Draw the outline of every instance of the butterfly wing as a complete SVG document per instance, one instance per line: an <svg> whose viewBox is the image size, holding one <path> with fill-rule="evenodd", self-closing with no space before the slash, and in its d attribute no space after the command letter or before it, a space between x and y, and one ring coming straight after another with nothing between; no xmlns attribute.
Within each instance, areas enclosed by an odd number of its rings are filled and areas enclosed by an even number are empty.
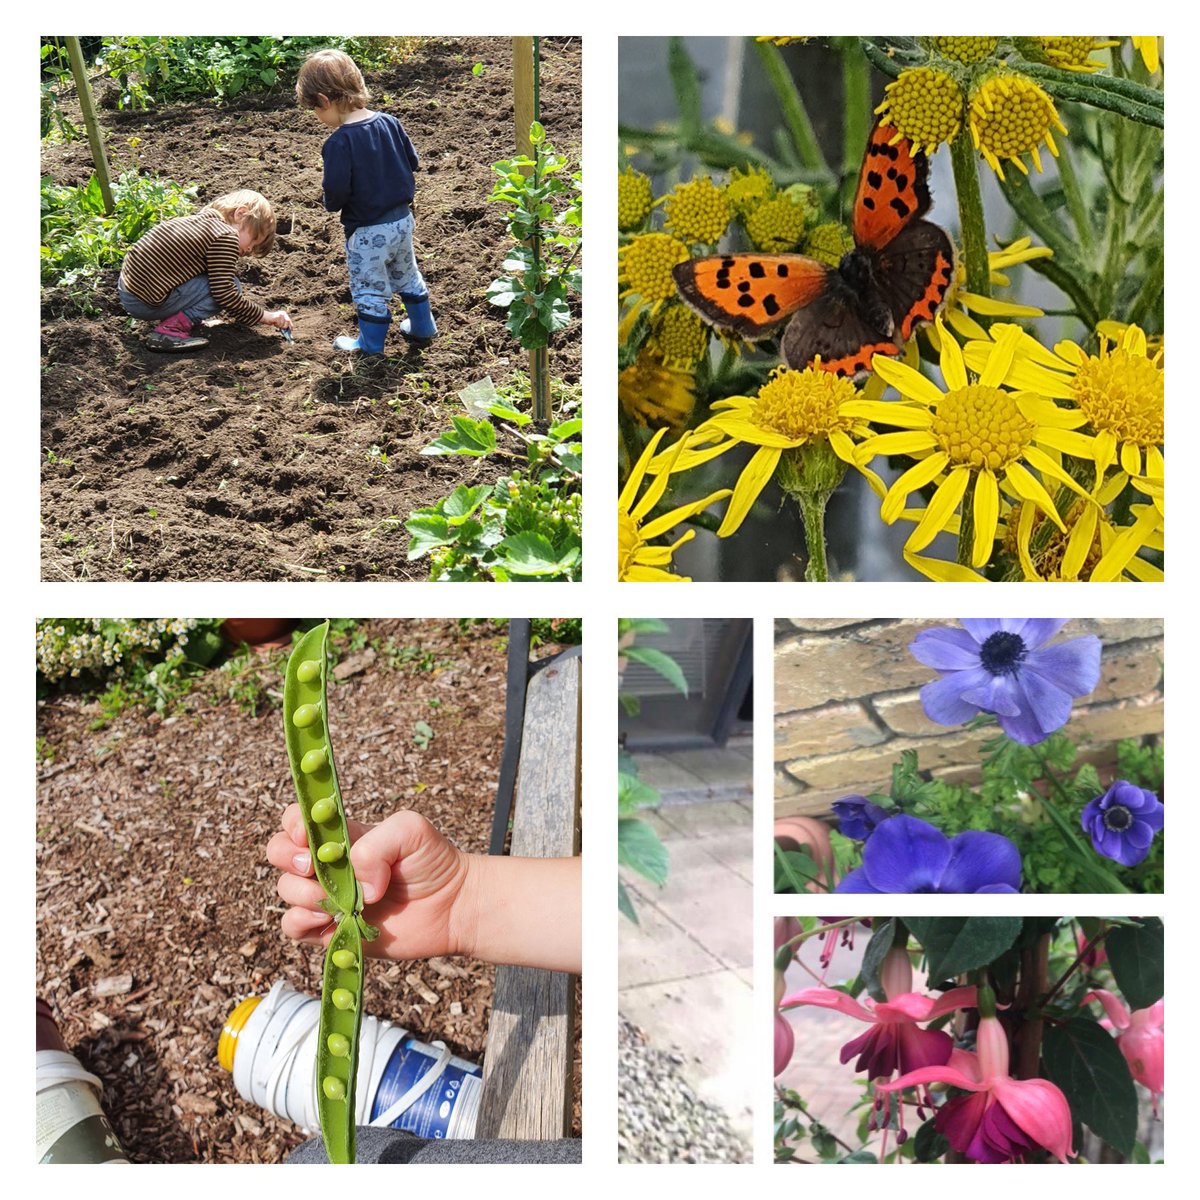
<svg viewBox="0 0 1200 1200"><path fill-rule="evenodd" d="M955 260L953 246L946 232L930 222L918 220L904 227L879 253L874 280L878 292L893 314L896 332L902 340L907 340L918 325L932 321L944 305L954 277Z"/></svg>
<svg viewBox="0 0 1200 1200"><path fill-rule="evenodd" d="M838 296L828 293L793 315L783 335L780 348L781 358L788 367L799 370L811 365L819 355L821 368L845 378L858 378L868 374L873 354L898 355L899 350L894 340L885 336L865 322Z"/></svg>
<svg viewBox="0 0 1200 1200"><path fill-rule="evenodd" d="M731 330L750 341L760 340L772 334L783 321L812 302L827 289L829 271L822 263L800 255L738 253L705 257L678 264L672 272L681 298L708 323Z"/></svg>
<svg viewBox="0 0 1200 1200"><path fill-rule="evenodd" d="M895 239L904 228L927 212L932 204L928 185L928 159L923 153L914 153L907 139L901 139L893 145L891 141L896 135L895 128L881 121L874 127L869 137L861 169L853 207L852 230L856 245L880 250Z"/></svg>

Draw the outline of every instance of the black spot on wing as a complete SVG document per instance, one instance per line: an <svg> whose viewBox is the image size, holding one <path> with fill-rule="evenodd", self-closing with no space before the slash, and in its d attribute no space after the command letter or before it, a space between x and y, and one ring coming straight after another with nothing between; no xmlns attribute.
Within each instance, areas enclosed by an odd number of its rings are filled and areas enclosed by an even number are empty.
<svg viewBox="0 0 1200 1200"><path fill-rule="evenodd" d="M744 294L749 292L751 287L750 281L743 280L737 284L738 291Z"/></svg>
<svg viewBox="0 0 1200 1200"><path fill-rule="evenodd" d="M789 274L789 270L787 265L783 263L777 264L777 275L781 278L787 278Z"/></svg>
<svg viewBox="0 0 1200 1200"><path fill-rule="evenodd" d="M746 294L742 294L737 299L737 303L739 307L744 308L752 307L755 303L754 298Z"/></svg>
<svg viewBox="0 0 1200 1200"><path fill-rule="evenodd" d="M882 176L878 173L874 171L868 171L866 178L866 182L872 189L877 190L881 187L883 180Z"/></svg>
<svg viewBox="0 0 1200 1200"><path fill-rule="evenodd" d="M765 268L761 262L756 261L749 263L749 273L752 278L759 279L765 278L766 274Z"/></svg>
<svg viewBox="0 0 1200 1200"><path fill-rule="evenodd" d="M876 206L872 197L864 197L862 200L862 206L873 212Z"/></svg>
<svg viewBox="0 0 1200 1200"><path fill-rule="evenodd" d="M773 293L764 297L762 303L764 309L770 317L774 317L780 310L780 306Z"/></svg>
<svg viewBox="0 0 1200 1200"><path fill-rule="evenodd" d="M901 219L908 217L912 210L905 202L898 197L894 197L888 204L894 210Z"/></svg>

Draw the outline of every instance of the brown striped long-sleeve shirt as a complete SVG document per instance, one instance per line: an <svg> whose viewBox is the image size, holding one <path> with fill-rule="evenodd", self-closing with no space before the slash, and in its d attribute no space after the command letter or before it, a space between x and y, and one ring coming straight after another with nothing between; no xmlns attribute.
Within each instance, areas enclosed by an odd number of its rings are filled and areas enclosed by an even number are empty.
<svg viewBox="0 0 1200 1200"><path fill-rule="evenodd" d="M152 308L159 306L173 289L199 275L207 275L212 296L225 312L241 323L257 324L263 316L264 307L244 297L236 287L236 270L240 252L237 227L229 224L214 210L204 210L195 215L170 219L154 227L131 247L125 256L121 276L124 287Z"/></svg>

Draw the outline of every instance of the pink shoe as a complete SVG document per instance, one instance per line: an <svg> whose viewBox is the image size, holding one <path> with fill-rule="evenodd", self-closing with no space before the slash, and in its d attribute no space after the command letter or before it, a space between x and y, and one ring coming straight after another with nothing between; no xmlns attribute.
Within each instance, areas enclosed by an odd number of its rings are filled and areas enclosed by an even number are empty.
<svg viewBox="0 0 1200 1200"><path fill-rule="evenodd" d="M166 336L181 339L185 339L191 337L192 325L190 320L182 311L166 319L156 326L154 332Z"/></svg>
<svg viewBox="0 0 1200 1200"><path fill-rule="evenodd" d="M191 321L181 311L160 323L146 338L146 347L152 351L177 353L201 349L207 346L208 338L191 336Z"/></svg>

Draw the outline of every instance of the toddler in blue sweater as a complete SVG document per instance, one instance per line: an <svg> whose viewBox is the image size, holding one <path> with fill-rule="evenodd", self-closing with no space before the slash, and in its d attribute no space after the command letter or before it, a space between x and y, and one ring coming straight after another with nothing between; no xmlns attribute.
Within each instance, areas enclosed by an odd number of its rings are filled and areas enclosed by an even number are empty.
<svg viewBox="0 0 1200 1200"><path fill-rule="evenodd" d="M323 50L310 55L300 69L295 90L300 105L313 111L321 123L334 131L322 146L324 202L327 211L340 212L345 234L351 293L358 314L358 337L338 336L334 346L342 350L381 355L390 321L389 296L398 293L408 313L399 330L408 339L423 343L436 335L427 289L412 250L414 173L419 159L401 123L395 117L366 108L369 96L361 72L351 58L339 50Z"/></svg>

